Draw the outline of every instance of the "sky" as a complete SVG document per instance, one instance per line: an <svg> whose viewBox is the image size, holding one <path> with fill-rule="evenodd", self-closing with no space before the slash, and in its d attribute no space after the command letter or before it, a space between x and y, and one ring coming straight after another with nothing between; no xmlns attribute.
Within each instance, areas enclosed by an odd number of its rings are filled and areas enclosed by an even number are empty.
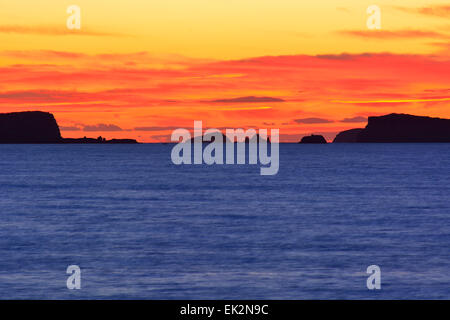
<svg viewBox="0 0 450 320"><path fill-rule="evenodd" d="M320 0L314 1L292 0L108 0L22 0L10 1L0 0L0 112L36 110L52 112L59 123L63 137L80 137L133 138L143 142L169 142L171 132L177 128L192 128L194 120L202 120L205 128L279 128L281 141L294 142L308 134L322 134L330 141L339 131L366 126L367 117L395 112L450 118L450 2L437 0ZM369 5L377 5L381 11L381 30L370 30L367 25ZM66 23L71 14L66 11L71 4L81 8L81 29L69 30Z"/></svg>

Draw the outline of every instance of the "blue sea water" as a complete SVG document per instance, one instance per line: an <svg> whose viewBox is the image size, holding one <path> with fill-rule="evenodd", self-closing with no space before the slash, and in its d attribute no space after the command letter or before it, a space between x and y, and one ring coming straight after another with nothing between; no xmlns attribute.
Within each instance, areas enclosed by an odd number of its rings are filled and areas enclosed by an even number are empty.
<svg viewBox="0 0 450 320"><path fill-rule="evenodd" d="M172 145L145 144L141 145L0 145L0 298L9 299L287 299L450 299L450 144L350 144L306 145L284 144L280 145L280 170L276 176L261 176L256 165L212 166L173 166L170 156ZM70 265L80 265L82 290L68 290L66 268ZM381 290L367 290L368 265L378 265L381 269Z"/></svg>

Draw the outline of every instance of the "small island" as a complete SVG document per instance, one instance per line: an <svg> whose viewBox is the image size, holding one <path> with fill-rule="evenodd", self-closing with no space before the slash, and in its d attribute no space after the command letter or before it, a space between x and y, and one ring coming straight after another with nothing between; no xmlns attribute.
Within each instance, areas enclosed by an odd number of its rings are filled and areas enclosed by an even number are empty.
<svg viewBox="0 0 450 320"><path fill-rule="evenodd" d="M321 135L315 135L313 134L309 136L304 136L299 143L300 144L326 144L327 142L325 138Z"/></svg>

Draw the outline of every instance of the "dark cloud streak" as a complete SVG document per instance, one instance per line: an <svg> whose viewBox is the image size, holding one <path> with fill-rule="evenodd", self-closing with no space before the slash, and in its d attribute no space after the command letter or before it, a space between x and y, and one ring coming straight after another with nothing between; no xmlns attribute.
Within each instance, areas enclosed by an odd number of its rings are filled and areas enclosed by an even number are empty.
<svg viewBox="0 0 450 320"><path fill-rule="evenodd" d="M83 129L83 131L89 132L102 131L108 131L112 132L117 131L123 131L123 129L113 124L105 124L99 123L101 124L93 125L85 125Z"/></svg>
<svg viewBox="0 0 450 320"><path fill-rule="evenodd" d="M294 123L295 122L299 124L320 124L331 123L334 121L330 120L321 118L305 118L301 119L294 119Z"/></svg>
<svg viewBox="0 0 450 320"><path fill-rule="evenodd" d="M285 100L279 98L267 97L262 97L249 96L245 97L242 97L226 99L220 99L209 101L206 102L215 103L258 103L279 102L285 102Z"/></svg>

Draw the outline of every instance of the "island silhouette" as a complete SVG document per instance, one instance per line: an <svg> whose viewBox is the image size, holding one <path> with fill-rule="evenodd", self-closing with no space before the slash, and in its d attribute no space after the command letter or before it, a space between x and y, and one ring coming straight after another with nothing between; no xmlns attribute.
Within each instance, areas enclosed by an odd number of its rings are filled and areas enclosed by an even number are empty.
<svg viewBox="0 0 450 320"><path fill-rule="evenodd" d="M332 143L423 143L450 142L450 119L435 118L431 117L392 113L387 115L369 117L367 126L364 128L357 128L343 131L337 134ZM313 135L303 137L299 143L304 144L318 144L327 143L325 139L322 135Z"/></svg>
<svg viewBox="0 0 450 320"><path fill-rule="evenodd" d="M0 114L0 143L9 143L13 144L26 143L84 143L139 143L133 139L115 139L107 140L101 137L95 138L62 138L59 127L52 113L37 111L28 111L26 112L17 112Z"/></svg>
<svg viewBox="0 0 450 320"><path fill-rule="evenodd" d="M435 118L423 116L417 116L406 114L399 114L393 113L388 115L368 117L368 125L364 128L360 128L343 131L336 136L333 143L401 143L450 142L450 119Z"/></svg>
<svg viewBox="0 0 450 320"><path fill-rule="evenodd" d="M315 135L313 134L309 136L304 136L299 143L302 144L326 144L327 142L325 138L321 135Z"/></svg>
<svg viewBox="0 0 450 320"><path fill-rule="evenodd" d="M250 137L246 136L244 141L242 141L246 144L251 143L255 143L259 144L260 138L261 140L259 133L256 133ZM215 137L210 133L208 133L200 137L200 139L203 144L208 144L215 141ZM237 143L237 139L234 139L234 141L230 140L227 136L220 131L218 131L219 133L222 137L222 143L224 144L228 142L231 143ZM196 142L195 138L197 137L194 137L190 139L191 144ZM271 142L269 137L267 137L266 141L269 145Z"/></svg>
<svg viewBox="0 0 450 320"><path fill-rule="evenodd" d="M450 142L450 119L434 118L430 117L391 113L387 115L369 117L367 127L341 131L334 139L333 143L396 143L415 142L419 143L430 142ZM39 111L26 111L0 114L0 143L94 143L98 144L105 143L139 143L133 139L106 139L101 137L95 138L63 138L56 120L51 113ZM327 143L322 135L311 135L303 137L300 143ZM224 143L228 139L223 135ZM246 143L252 142L247 139Z"/></svg>

